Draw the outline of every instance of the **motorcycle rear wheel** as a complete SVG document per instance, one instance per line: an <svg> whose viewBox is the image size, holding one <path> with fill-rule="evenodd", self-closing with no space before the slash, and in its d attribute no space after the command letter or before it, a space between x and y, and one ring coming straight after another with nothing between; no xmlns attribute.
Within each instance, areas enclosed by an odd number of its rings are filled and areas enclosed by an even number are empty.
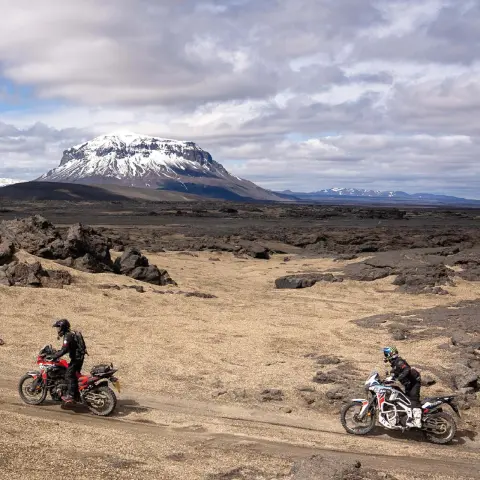
<svg viewBox="0 0 480 480"><path fill-rule="evenodd" d="M442 428L441 425L442 423L446 427L445 431L437 433L429 431L423 430L423 434L428 441L435 444L446 444L451 442L455 436L457 428L456 422L452 415L447 412L439 412L427 416L424 420L424 426L428 425L429 420L433 420L438 428Z"/></svg>
<svg viewBox="0 0 480 480"><path fill-rule="evenodd" d="M32 393L28 391L28 380L34 382L35 380L32 376L27 374L22 377L21 378L18 385L18 391L21 398L24 403L31 405L39 405L45 401L47 394L47 390L43 384L41 391L36 393Z"/></svg>
<svg viewBox="0 0 480 480"><path fill-rule="evenodd" d="M340 418L341 419L341 423L344 428L348 433L356 435L365 435L371 432L375 426L375 417L374 412L371 411L366 414L363 421L360 421L355 418L362 408L362 404L357 402L350 402L342 407ZM354 423L359 426L351 427L347 425L347 414L351 412L348 411L358 408L358 412L353 414L353 419Z"/></svg>
<svg viewBox="0 0 480 480"><path fill-rule="evenodd" d="M116 407L117 402L117 398L115 394L112 389L105 385L102 385L85 394L84 401L89 410L94 414L98 416L107 416L111 414Z"/></svg>

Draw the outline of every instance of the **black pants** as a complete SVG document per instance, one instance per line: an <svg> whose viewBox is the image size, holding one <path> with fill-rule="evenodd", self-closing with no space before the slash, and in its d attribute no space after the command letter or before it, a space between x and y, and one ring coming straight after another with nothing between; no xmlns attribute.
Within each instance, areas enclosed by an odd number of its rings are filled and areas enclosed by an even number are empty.
<svg viewBox="0 0 480 480"><path fill-rule="evenodd" d="M421 383L422 382L418 381L414 383L409 383L409 384L405 386L405 392L406 396L410 399L412 406L412 408L419 408L421 407L420 396L420 391Z"/></svg>
<svg viewBox="0 0 480 480"><path fill-rule="evenodd" d="M84 363L84 359L79 359L70 362L67 369L65 377L66 377L67 385L68 387L67 394L75 398L78 391L78 384L77 373L80 373Z"/></svg>

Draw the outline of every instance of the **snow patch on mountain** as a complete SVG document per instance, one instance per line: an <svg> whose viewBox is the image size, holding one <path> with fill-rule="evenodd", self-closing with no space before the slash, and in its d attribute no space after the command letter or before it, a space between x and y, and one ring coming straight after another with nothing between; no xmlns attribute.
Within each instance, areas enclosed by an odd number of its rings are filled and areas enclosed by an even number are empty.
<svg viewBox="0 0 480 480"><path fill-rule="evenodd" d="M10 185L23 182L21 180L17 180L8 178L0 178L0 188L3 187Z"/></svg>
<svg viewBox="0 0 480 480"><path fill-rule="evenodd" d="M192 142L182 141L137 134L123 131L97 137L90 141L75 146L65 151L58 167L41 176L38 180L43 181L77 182L91 178L117 179L138 186L145 179L144 186L151 187L155 186L154 177L169 179L176 179L181 176L211 176L220 178L229 176L228 172L219 164L213 160L210 154Z"/></svg>
<svg viewBox="0 0 480 480"><path fill-rule="evenodd" d="M333 188L310 192L294 192L290 190L276 193L287 195L303 201L319 201L342 197L343 201L347 201L351 203L356 201L361 202L377 202L381 203L390 202L406 202L410 204L463 204L467 203L476 205L480 201L446 195L425 193L414 193L410 194L403 191L387 191L349 188L333 187Z"/></svg>
<svg viewBox="0 0 480 480"><path fill-rule="evenodd" d="M322 195L329 196L344 196L367 197L386 197L390 198L399 197L404 197L409 195L405 192L399 191L384 191L378 190L358 189L352 188L334 187L330 189L325 189L314 192L309 192L308 194Z"/></svg>

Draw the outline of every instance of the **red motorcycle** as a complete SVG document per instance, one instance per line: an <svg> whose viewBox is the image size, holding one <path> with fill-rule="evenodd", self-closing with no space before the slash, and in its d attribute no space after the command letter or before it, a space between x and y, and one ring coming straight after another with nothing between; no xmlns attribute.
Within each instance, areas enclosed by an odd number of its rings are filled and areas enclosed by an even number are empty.
<svg viewBox="0 0 480 480"><path fill-rule="evenodd" d="M61 397L67 393L68 386L65 376L68 365L67 360L57 360L53 361L49 358L56 352L51 345L45 345L38 354L37 361L40 371L30 371L21 378L18 387L20 398L29 405L41 405L49 393L53 401L61 401ZM117 403L117 398L114 392L109 386L109 381L120 393L120 382L114 375L117 370L112 365L98 365L93 367L89 375L77 374L79 390L75 399L77 403L84 404L93 414L101 416L109 416L114 410Z"/></svg>

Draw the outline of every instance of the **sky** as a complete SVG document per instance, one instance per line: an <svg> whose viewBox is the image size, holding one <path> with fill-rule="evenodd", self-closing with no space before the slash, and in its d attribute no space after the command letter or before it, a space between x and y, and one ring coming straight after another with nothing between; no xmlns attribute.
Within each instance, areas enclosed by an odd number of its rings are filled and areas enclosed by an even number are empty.
<svg viewBox="0 0 480 480"><path fill-rule="evenodd" d="M155 136L194 141L233 173L272 190L313 191L334 186L447 194L480 199L480 0L124 0L81 1L49 0L0 0L0 177L30 180L59 165L63 150L94 137L122 129Z"/></svg>

